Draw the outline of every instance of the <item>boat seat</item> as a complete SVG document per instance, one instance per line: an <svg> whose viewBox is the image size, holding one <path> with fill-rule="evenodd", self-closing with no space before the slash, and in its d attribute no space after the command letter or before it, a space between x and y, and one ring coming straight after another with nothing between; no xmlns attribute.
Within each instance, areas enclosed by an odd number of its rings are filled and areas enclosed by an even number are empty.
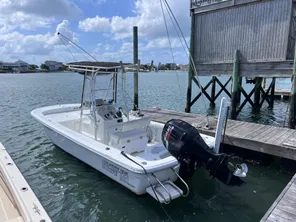
<svg viewBox="0 0 296 222"><path fill-rule="evenodd" d="M149 160L159 160L171 155L169 153L167 150L164 146L164 145L159 143L155 144L148 143L145 149L145 152L141 153L142 154L136 155L144 159Z"/></svg>
<svg viewBox="0 0 296 222"><path fill-rule="evenodd" d="M151 117L144 117L137 119L133 119L127 122L124 122L123 124L123 128L122 130L124 131L133 129L138 128L147 128L149 125L151 121Z"/></svg>
<svg viewBox="0 0 296 222"><path fill-rule="evenodd" d="M115 132L110 135L110 140L109 145L119 149L126 152L127 153L131 154L131 153L144 151L146 147L148 139L146 131L143 129L130 129L132 130L128 130L119 132Z"/></svg>

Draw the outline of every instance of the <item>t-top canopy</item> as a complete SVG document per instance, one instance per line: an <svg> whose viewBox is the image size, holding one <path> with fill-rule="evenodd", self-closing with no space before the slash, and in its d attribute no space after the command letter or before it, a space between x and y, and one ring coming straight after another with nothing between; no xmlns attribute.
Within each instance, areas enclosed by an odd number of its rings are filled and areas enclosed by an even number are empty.
<svg viewBox="0 0 296 222"><path fill-rule="evenodd" d="M81 74L85 74L90 75L93 73L102 74L107 74L121 71L123 69L130 71L137 70L139 66L128 63L105 62L90 62L85 61L81 62L75 62L66 64L69 68L71 70L76 71Z"/></svg>

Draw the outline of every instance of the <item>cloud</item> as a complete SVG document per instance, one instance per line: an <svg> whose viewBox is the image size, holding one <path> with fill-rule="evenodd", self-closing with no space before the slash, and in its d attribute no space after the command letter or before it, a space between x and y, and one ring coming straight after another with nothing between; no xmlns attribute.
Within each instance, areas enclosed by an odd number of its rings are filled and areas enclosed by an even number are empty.
<svg viewBox="0 0 296 222"><path fill-rule="evenodd" d="M71 30L71 26L69 21L68 20L64 20L59 24L58 24L56 28L56 32L54 36L49 39L48 42L50 44L55 44L53 45L60 44L69 44L68 40L67 40L62 37L64 36L70 40L76 43L78 43L78 39L75 33ZM56 34L58 33L64 35L60 37ZM63 40L59 39L62 38Z"/></svg>
<svg viewBox="0 0 296 222"><path fill-rule="evenodd" d="M17 31L13 31L13 32L1 34L0 37L0 55L6 55L6 60L14 61L20 58L30 63L35 61L40 63L48 59L66 61L73 60L66 47L62 45L62 43L58 37L54 34L49 33L43 34L30 35L26 35ZM70 30L70 24L68 20L64 20L56 26L56 31L63 31L64 35L70 39L77 42L78 38L76 37L75 33Z"/></svg>
<svg viewBox="0 0 296 222"><path fill-rule="evenodd" d="M49 25L56 21L57 18L70 19L78 19L82 13L81 9L71 0L8 0L2 0L0 3L0 13L2 16L0 19L0 32L7 32L19 28L25 30L34 30L39 27L49 27Z"/></svg>
<svg viewBox="0 0 296 222"><path fill-rule="evenodd" d="M91 18L87 18L79 22L78 28L83 31L86 32L104 32L108 31L109 28L110 30L110 19L108 18L96 16L97 17Z"/></svg>
<svg viewBox="0 0 296 222"><path fill-rule="evenodd" d="M131 38L133 34L133 26L138 26L139 33L139 37L144 39L149 40L156 38L166 37L167 36L162 12L159 0L158 1L136 0L134 6L134 16L123 17L119 16L114 16L109 19L102 17L97 16L92 18L87 18L79 22L79 25L84 23L87 28L84 29L80 27L82 31L103 32L110 32L113 39L118 40L120 39ZM188 4L184 4L184 0L168 0L168 2L181 27L183 28L185 37L189 35L190 19L189 15ZM171 30L175 30L170 20L165 8L164 7L167 22L169 30ZM170 33L174 38L178 35L173 31ZM98 24L102 21L104 21L104 28Z"/></svg>
<svg viewBox="0 0 296 222"><path fill-rule="evenodd" d="M160 38L156 38L149 41L146 47L149 49L162 48L168 48L170 47L169 40L168 38L164 37ZM172 38L171 40L170 38L172 48L177 48L182 46L182 45L181 41L177 38Z"/></svg>
<svg viewBox="0 0 296 222"><path fill-rule="evenodd" d="M12 12L22 12L27 14L40 16L43 17L53 17L72 18L77 18L82 12L80 8L71 0L15 0L3 0L1 1L0 2L0 12L4 14L9 14Z"/></svg>

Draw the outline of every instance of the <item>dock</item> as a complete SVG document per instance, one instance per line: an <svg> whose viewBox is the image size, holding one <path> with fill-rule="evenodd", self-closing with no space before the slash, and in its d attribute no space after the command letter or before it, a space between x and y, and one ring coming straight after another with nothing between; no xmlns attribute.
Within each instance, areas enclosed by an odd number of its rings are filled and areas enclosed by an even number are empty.
<svg viewBox="0 0 296 222"><path fill-rule="evenodd" d="M285 128L246 122L234 120L228 120L225 134L224 143L233 146L272 155L289 159L296 160L296 130ZM269 209L261 220L261 222L285 222L296 221L296 173ZM209 116L210 127L206 127L207 123L206 116L195 114L168 110L156 108L149 108L151 109L142 110L142 114L151 116L153 121L164 123L172 119L181 119L189 123L198 129L199 132L210 136L215 136L215 130L217 122L217 117Z"/></svg>
<svg viewBox="0 0 296 222"><path fill-rule="evenodd" d="M261 220L261 222L266 222L287 221L296 221L296 173L294 176L275 201L269 209Z"/></svg>
<svg viewBox="0 0 296 222"><path fill-rule="evenodd" d="M291 89L275 89L274 94L274 98L277 99L281 99L281 98L285 99L289 99L289 98L291 95ZM265 92L267 92L267 89L265 89ZM270 92L269 95L270 97Z"/></svg>
<svg viewBox="0 0 296 222"><path fill-rule="evenodd" d="M285 128L240 121L236 120L228 120L225 134L224 143L233 146L272 155L289 159L296 160L296 130ZM207 123L206 117L202 115L189 113L179 112L169 110L154 108L142 110L143 114L146 115L152 116L152 120L158 122L165 123L171 119L181 119L189 123L197 128L199 132L211 136L215 136L215 130L217 122L217 117L209 116L210 127L206 127Z"/></svg>

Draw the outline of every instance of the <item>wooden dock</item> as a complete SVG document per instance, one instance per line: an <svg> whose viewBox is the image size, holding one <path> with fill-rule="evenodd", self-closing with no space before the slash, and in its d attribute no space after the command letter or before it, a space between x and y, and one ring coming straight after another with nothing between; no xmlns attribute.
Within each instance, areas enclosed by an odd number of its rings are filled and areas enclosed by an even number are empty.
<svg viewBox="0 0 296 222"><path fill-rule="evenodd" d="M292 221L296 221L296 173L294 176L288 184L281 193L273 204L269 209L261 220L261 222L276 222L276 221L280 222L284 221L288 222Z"/></svg>
<svg viewBox="0 0 296 222"><path fill-rule="evenodd" d="M246 149L260 152L290 159L296 160L296 130L291 129L258 124L234 120L228 120L225 134L224 143L230 145ZM206 128L207 122L206 117L202 115L189 113L179 112L168 110L154 108L141 111L146 115L150 115L154 121L164 123L171 119L181 119L195 126L200 132L211 136L215 136L215 129L217 121L217 117L209 117L210 124L210 128Z"/></svg>
<svg viewBox="0 0 296 222"><path fill-rule="evenodd" d="M275 89L274 94L274 98L277 99L281 99L281 98L285 99L289 99L289 98L291 95L291 89ZM264 89L265 92L267 92L267 89ZM268 95L270 96L270 91Z"/></svg>

